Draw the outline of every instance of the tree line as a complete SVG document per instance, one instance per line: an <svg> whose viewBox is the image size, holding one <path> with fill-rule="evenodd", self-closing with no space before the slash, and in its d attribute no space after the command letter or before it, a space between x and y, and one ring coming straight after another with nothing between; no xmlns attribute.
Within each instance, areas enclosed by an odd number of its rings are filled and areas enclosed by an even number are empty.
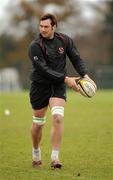
<svg viewBox="0 0 113 180"><path fill-rule="evenodd" d="M47 11L47 8L53 9L53 10L57 16L59 24L58 31L60 31L72 34L72 38L73 38L81 54L82 58L86 60L90 70L90 72L96 79L95 70L99 65L106 65L113 66L113 40L112 42L113 36L113 1L105 2L101 2L104 3L99 5L95 4L88 4L94 11L102 17L102 19L99 23L97 18L97 22L93 23L92 28L85 22L81 18L81 14L83 10L80 6L79 2L75 0L71 1L67 1L63 0L64 1L56 0L55 1L49 0L42 0L28 1L20 0L20 6L16 8L21 8L22 14L15 13L12 18L11 24L10 24L12 28L17 28L18 35L15 32L14 34L4 33L0 36L0 69L7 67L13 67L17 68L20 74L20 79L24 87L27 88L29 85L29 76L31 67L31 63L28 57L28 47L33 38L37 35L38 31L38 20L41 14ZM18 37L19 31L18 30L21 25L25 33L20 37ZM74 73L70 64L67 61L68 72L70 74ZM85 33L80 33L82 28L87 28Z"/></svg>

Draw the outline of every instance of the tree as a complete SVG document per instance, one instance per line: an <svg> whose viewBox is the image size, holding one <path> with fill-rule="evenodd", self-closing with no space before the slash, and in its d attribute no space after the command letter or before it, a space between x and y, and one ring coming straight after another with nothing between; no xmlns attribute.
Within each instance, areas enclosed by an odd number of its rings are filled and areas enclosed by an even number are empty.
<svg viewBox="0 0 113 180"><path fill-rule="evenodd" d="M59 22L63 21L73 14L75 10L74 6L68 1L62 1L58 0L54 1L50 0L41 0L30 1L20 0L16 11L12 8L12 4L8 4L8 9L12 14L11 19L9 23L8 30L6 33L12 32L10 36L6 34L1 36L0 51L0 61L1 59L0 68L1 68L9 66L11 67L15 67L19 70L20 74L21 81L24 87L28 86L30 67L30 62L28 59L28 55L27 53L29 44L36 34L37 32L37 26L39 17L45 10L48 6L52 6L52 8L56 8L56 16L57 14ZM23 32L23 36L21 36L21 38L17 38L20 37L21 32Z"/></svg>
<svg viewBox="0 0 113 180"><path fill-rule="evenodd" d="M10 60L8 55L10 54L8 53L11 53L17 50L17 47L15 45L14 39L11 37L5 34L3 34L0 38L0 60L1 64L0 62L0 68L2 68L6 66L6 65L10 63Z"/></svg>
<svg viewBox="0 0 113 180"><path fill-rule="evenodd" d="M4 35L0 37L1 41L0 46L0 57L2 60L0 66L0 68L7 66L11 66L15 67L19 70L23 86L26 87L28 86L28 78L30 70L31 65L27 55L28 49L29 44L36 35L38 30L37 26L38 24L38 20L42 13L49 12L53 12L57 15L59 23L58 24L58 30L72 36L77 42L77 48L80 44L80 51L84 58L89 59L89 64L92 69L91 73L95 72L96 63L106 63L105 60L109 56L105 56L106 52L102 53L105 49L107 51L106 47L101 48L104 43L101 43L99 37L96 37L100 29L101 31L104 23L102 24L103 17L107 17L106 11L104 9L104 5L106 6L107 3L97 4L91 3L93 2L87 4L88 8L91 6L91 10L94 10L95 14L100 15L98 16L102 18L97 18L91 21L87 21L83 15L84 8L86 7L85 1L71 0L72 1L58 0L34 0L30 1L24 0L18 0L18 5L16 8L12 8L13 0L11 5L9 3L8 12L12 13L8 29L6 27L6 34L11 32L11 36ZM69 72L72 72L72 68L68 63L68 68ZM88 36L84 40L84 34ZM103 40L103 37L100 38ZM105 40L101 42L105 42ZM102 54L104 57L103 59Z"/></svg>
<svg viewBox="0 0 113 180"><path fill-rule="evenodd" d="M104 33L108 34L109 35L111 39L110 44L110 62L113 66L113 1L109 1L108 3L107 1L107 5L108 9L107 7L107 13L106 11L104 23L105 24L104 29Z"/></svg>
<svg viewBox="0 0 113 180"><path fill-rule="evenodd" d="M20 3L20 5L24 13L22 14L18 14L14 16L12 21L13 25L14 27L14 25L18 27L19 23L22 22L27 23L27 25L26 32L29 37L33 38L34 34L36 34L37 30L37 26L39 17L48 10L48 12L52 12L51 11L55 13L57 17L59 22L59 27L57 28L61 29L62 27L62 22L64 27L67 22L68 25L68 22L66 20L70 17L72 17L76 15L76 20L78 16L79 18L80 8L76 8L80 6L79 5L78 1L76 1L76 6L73 5L73 2L62 0L64 1L56 0L41 0L29 1L21 0ZM61 21L61 25L60 23Z"/></svg>

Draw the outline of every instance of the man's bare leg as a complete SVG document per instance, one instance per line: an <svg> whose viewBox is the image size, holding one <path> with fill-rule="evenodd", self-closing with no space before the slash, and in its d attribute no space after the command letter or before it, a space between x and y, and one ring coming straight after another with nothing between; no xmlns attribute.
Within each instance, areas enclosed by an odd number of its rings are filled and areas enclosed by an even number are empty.
<svg viewBox="0 0 113 180"><path fill-rule="evenodd" d="M52 162L51 166L54 168L61 168L61 163L59 161L59 152L62 140L62 138L64 130L64 110L65 100L60 98L51 98L49 103L52 113L52 122L51 135L52 150L51 157Z"/></svg>
<svg viewBox="0 0 113 180"><path fill-rule="evenodd" d="M47 107L44 108L39 110L33 110L33 121L31 130L32 144L33 147L32 148L33 164L32 163L33 167L37 167L41 165L41 156L40 143L42 136L42 129L44 125L45 121L45 116L47 109Z"/></svg>

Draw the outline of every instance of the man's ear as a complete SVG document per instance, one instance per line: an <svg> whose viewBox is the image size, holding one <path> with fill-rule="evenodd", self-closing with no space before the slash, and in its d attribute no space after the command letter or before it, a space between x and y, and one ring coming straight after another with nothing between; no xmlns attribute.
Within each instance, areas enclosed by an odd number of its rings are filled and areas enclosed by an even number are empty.
<svg viewBox="0 0 113 180"><path fill-rule="evenodd" d="M53 27L52 25L52 30L56 30L56 25L54 25Z"/></svg>

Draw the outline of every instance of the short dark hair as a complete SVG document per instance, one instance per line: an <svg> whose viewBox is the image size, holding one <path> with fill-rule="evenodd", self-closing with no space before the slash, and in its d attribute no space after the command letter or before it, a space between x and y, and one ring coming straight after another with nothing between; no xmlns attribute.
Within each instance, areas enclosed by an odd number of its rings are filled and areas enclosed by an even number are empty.
<svg viewBox="0 0 113 180"><path fill-rule="evenodd" d="M50 19L51 20L51 24L52 26L56 25L57 27L57 19L55 15L51 14L47 13L49 14L45 14L40 17L40 21L47 20L45 19Z"/></svg>

